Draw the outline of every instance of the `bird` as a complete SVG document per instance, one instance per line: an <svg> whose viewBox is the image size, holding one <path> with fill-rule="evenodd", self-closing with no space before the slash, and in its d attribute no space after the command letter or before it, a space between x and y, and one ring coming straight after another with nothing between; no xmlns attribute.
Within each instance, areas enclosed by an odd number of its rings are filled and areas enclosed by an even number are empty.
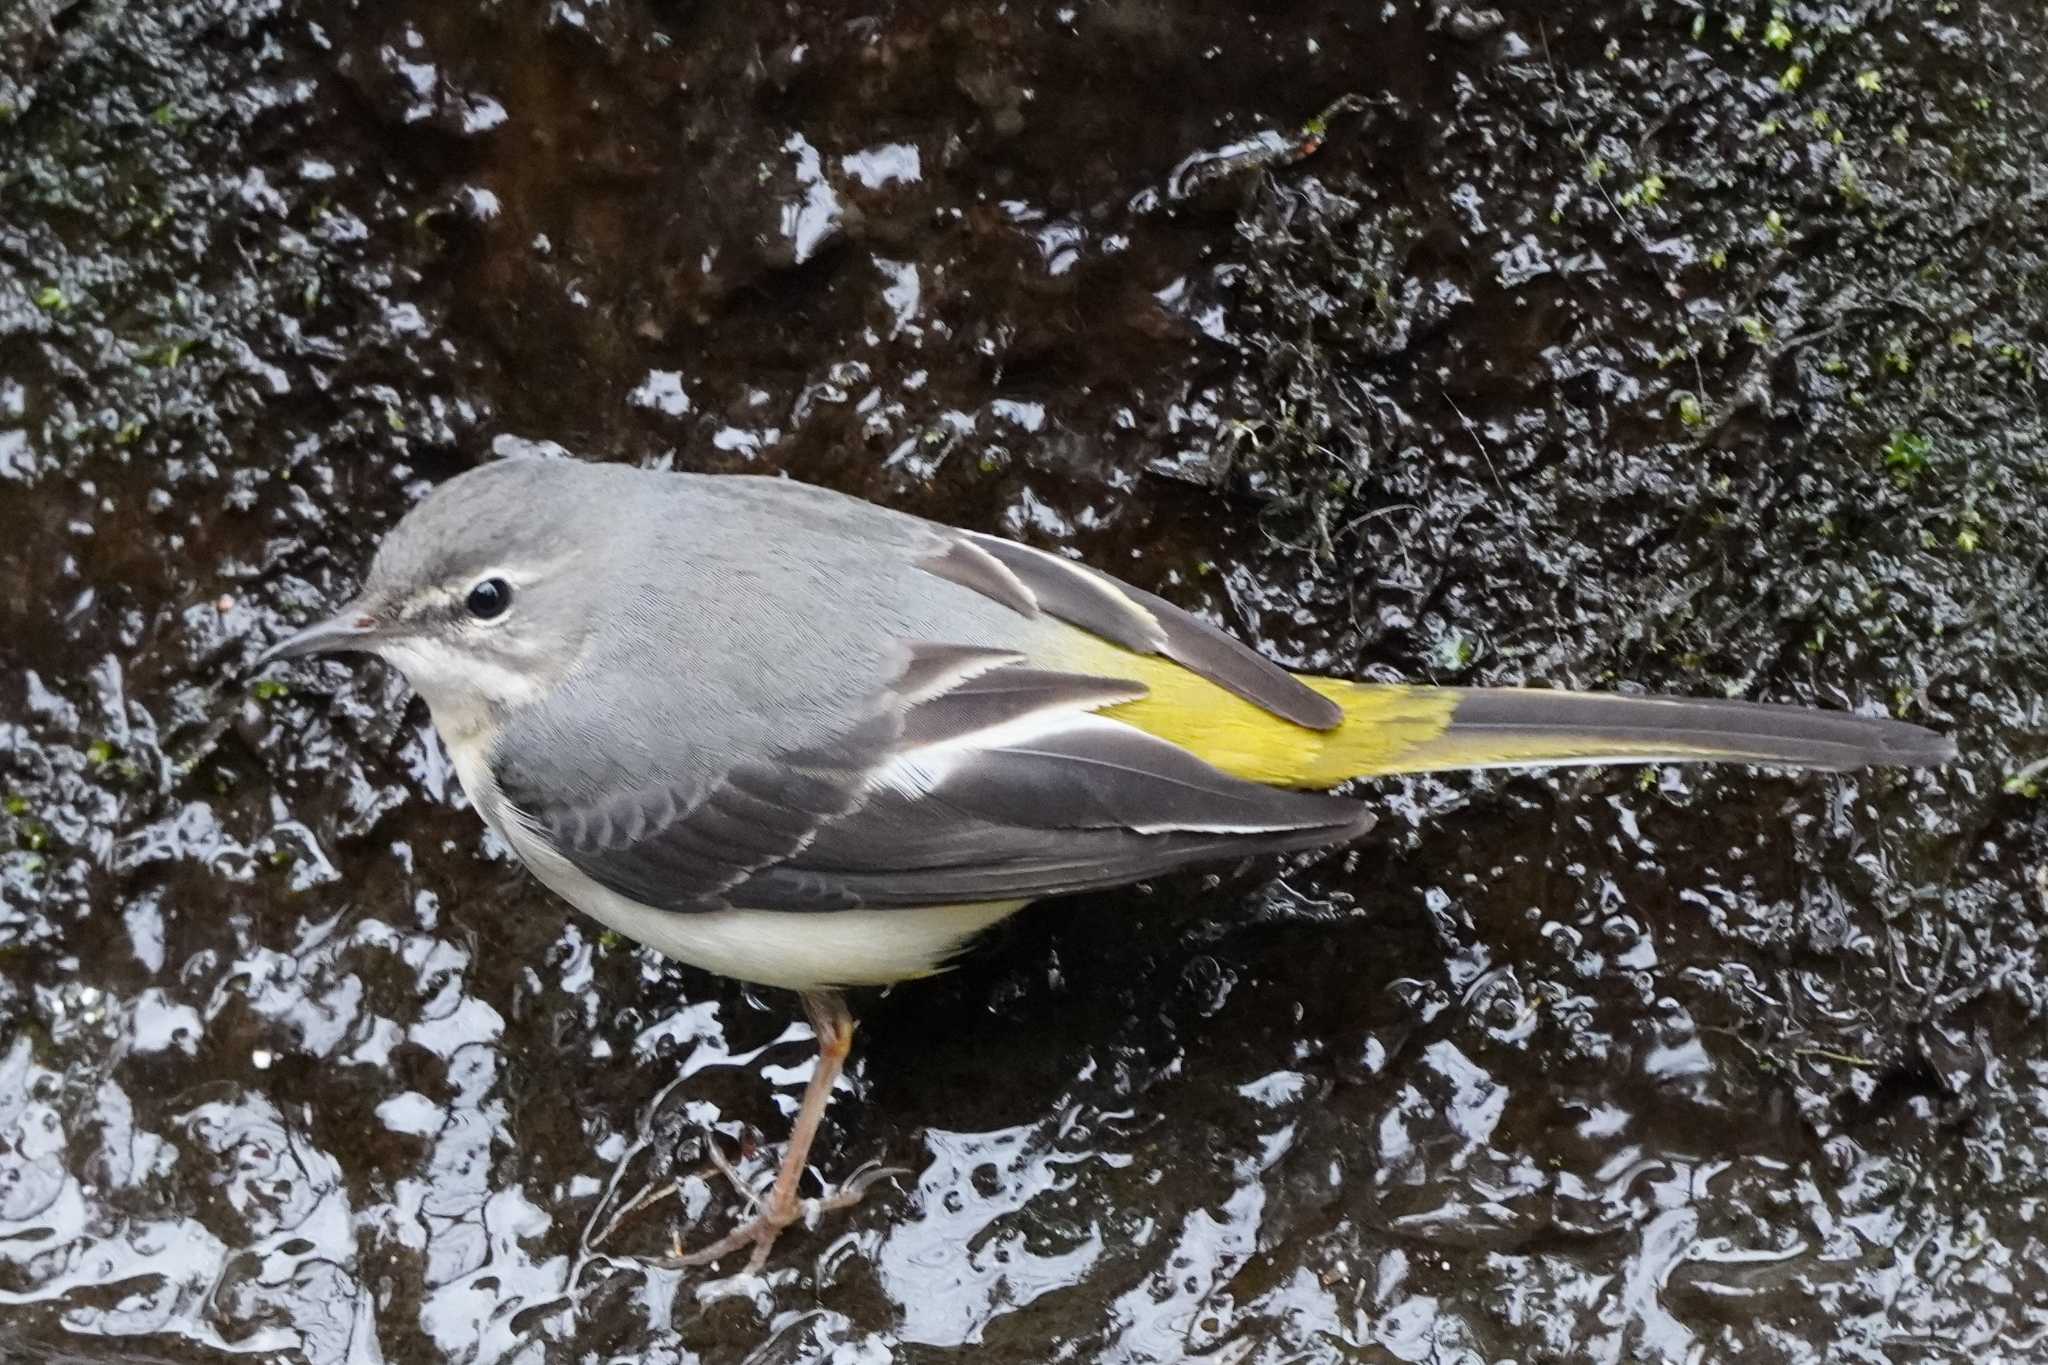
<svg viewBox="0 0 2048 1365"><path fill-rule="evenodd" d="M1333 789L1384 775L1497 767L1712 761L1826 770L1949 763L1957 752L1949 738L1893 718L1728 700L1690 700L1527 687L1461 688L1362 682L1290 672L1204 619L1077 559L779 476L675 472L531 455L483 463L436 486L383 537L354 600L262 652L256 666L323 653L366 652L397 668L424 701L472 806L546 888L621 936L711 973L797 993L819 1049L773 1184L750 1218L673 1264L709 1265L745 1249L756 1271L789 1225L860 1201L874 1170L810 1200L798 1197L812 1145L855 1034L844 992L941 973L985 930L1039 898L1110 888L1221 859L1343 846L1372 825L1368 803Z"/></svg>

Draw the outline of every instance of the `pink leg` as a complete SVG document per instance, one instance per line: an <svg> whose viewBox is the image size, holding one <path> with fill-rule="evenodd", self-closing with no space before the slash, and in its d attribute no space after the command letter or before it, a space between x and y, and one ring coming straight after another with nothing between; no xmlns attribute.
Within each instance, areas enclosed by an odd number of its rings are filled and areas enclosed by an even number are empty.
<svg viewBox="0 0 2048 1365"><path fill-rule="evenodd" d="M810 1151L833 1088L851 1048L855 1021L837 992L804 992L801 998L820 1045L819 1061L806 1088L775 1183L755 1217L713 1243L687 1254L678 1250L671 1263L680 1266L708 1265L745 1246L753 1246L748 1271L759 1271L781 1231L803 1216L806 1204L796 1196ZM826 1211L847 1208L858 1203L871 1183L896 1171L877 1169L863 1173L840 1190L815 1202L818 1209Z"/></svg>

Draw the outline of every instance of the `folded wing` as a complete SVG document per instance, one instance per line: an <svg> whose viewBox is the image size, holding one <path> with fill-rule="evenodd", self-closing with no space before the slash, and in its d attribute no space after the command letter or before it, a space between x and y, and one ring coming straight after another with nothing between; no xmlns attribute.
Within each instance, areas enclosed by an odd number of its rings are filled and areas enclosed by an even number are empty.
<svg viewBox="0 0 2048 1365"><path fill-rule="evenodd" d="M508 753L495 766L500 791L531 829L598 883L641 904L683 912L733 907L791 911L902 907L1027 898L1115 885L1223 855L1320 846L1353 837L1370 823L1358 802L1277 789L1227 775L1172 743L1094 713L1144 696L1141 683L1034 669L1018 654L940 644L908 646L902 668L865 713L827 742L794 747L739 763L688 791L666 782L562 796L563 787Z"/></svg>

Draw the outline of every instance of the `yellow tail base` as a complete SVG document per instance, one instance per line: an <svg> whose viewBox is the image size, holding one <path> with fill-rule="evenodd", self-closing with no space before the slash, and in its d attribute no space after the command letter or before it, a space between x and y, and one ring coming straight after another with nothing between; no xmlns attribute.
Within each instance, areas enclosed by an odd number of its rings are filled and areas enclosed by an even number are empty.
<svg viewBox="0 0 2048 1365"><path fill-rule="evenodd" d="M1101 712L1182 747L1232 775L1274 786L1324 790L1358 778L1441 770L1612 762L1725 761L1840 770L1875 764L1938 764L1955 756L1951 742L1915 725L1839 712L1739 702L1619 696L1539 689L1465 689L1373 684L1304 675L1302 681L1343 708L1346 720L1334 730L1315 731L1279 718L1171 661L1108 647L1096 664L1104 674L1134 678L1150 688L1148 696Z"/></svg>

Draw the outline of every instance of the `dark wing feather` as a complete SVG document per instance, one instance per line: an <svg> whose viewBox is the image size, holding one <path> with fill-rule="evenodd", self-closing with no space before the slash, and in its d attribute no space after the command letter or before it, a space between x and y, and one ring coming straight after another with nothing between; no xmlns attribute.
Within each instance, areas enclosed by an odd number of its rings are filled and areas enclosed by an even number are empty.
<svg viewBox="0 0 2048 1365"><path fill-rule="evenodd" d="M1343 824L1358 808L1351 800L1283 791L1231 776L1167 741L1113 722L1078 716L1074 724L1043 736L978 751L934 788L933 795L988 820L1022 828L1056 821L1058 828L1111 828L1146 834L1200 831L1251 834L1296 829L1306 822Z"/></svg>
<svg viewBox="0 0 2048 1365"><path fill-rule="evenodd" d="M1169 658L1275 715L1311 729L1330 730L1342 725L1342 708L1243 643L1171 603L1089 567L1018 543L976 533L962 533L945 552L922 561L926 568L1033 616L1040 610L1130 650Z"/></svg>
<svg viewBox="0 0 2048 1365"><path fill-rule="evenodd" d="M988 729L1037 712L1060 710L1083 712L1141 699L1148 692L1144 685L1126 680L1093 678L1021 667L1004 667L974 677L936 697L915 706L905 714L901 738L904 746L929 745Z"/></svg>
<svg viewBox="0 0 2048 1365"><path fill-rule="evenodd" d="M1091 712L1144 695L1138 683L1020 668L1011 654L917 645L870 717L833 742L738 764L696 792L663 787L564 800L504 761L495 769L501 791L530 826L587 876L638 903L676 911L745 908L794 911L933 905L969 900L1019 899L1121 883L1215 856L1317 846L1352 837L1368 822L1354 801L1269 788L1226 775L1175 746Z"/></svg>
<svg viewBox="0 0 2048 1365"><path fill-rule="evenodd" d="M1138 653L1160 653L1167 642L1166 633L1152 612L1135 602L1114 580L1076 562L1019 543L976 533L966 533L972 543L995 559L1025 587L1042 611Z"/></svg>
<svg viewBox="0 0 2048 1365"><path fill-rule="evenodd" d="M1370 827L1370 817L1355 800L1262 787L1232 777L1143 732L1083 719L1081 725L1017 745L980 750L925 792L883 790L848 817L827 826L794 858L755 873L733 892L737 899L767 908L794 908L785 898L828 885L844 906L905 907L996 899L1023 899L1112 886L1212 859L1325 846L1354 838Z"/></svg>
<svg viewBox="0 0 2048 1365"><path fill-rule="evenodd" d="M1157 651L1241 697L1277 715L1311 729L1331 730L1343 725L1344 712L1336 702L1306 686L1298 678L1239 641L1155 594L1127 585L1119 585L1134 601L1152 611L1165 631L1165 644Z"/></svg>
<svg viewBox="0 0 2048 1365"><path fill-rule="evenodd" d="M975 860L902 870L819 868L806 863L764 869L746 882L743 899L748 905L787 910L871 908L882 909L1032 899L1108 888L1218 860L1326 847L1355 837L1371 826L1370 817L1359 813L1344 827L1313 826L1287 834L1141 836L1119 831L1064 831L1056 840L1013 829L1006 838L971 842L980 856Z"/></svg>
<svg viewBox="0 0 2048 1365"><path fill-rule="evenodd" d="M949 537L941 550L920 560L919 566L929 572L977 592L1026 617L1039 615L1038 598L1000 559L965 538Z"/></svg>
<svg viewBox="0 0 2048 1365"><path fill-rule="evenodd" d="M828 822L846 816L860 805L868 776L894 742L896 725L876 720L863 725L836 744L736 765L703 791L691 795L672 787L655 787L587 801L552 799L506 763L496 769L500 791L529 825L580 870L604 886L639 903L681 911L718 909L729 905L728 892L752 874L790 859Z"/></svg>

